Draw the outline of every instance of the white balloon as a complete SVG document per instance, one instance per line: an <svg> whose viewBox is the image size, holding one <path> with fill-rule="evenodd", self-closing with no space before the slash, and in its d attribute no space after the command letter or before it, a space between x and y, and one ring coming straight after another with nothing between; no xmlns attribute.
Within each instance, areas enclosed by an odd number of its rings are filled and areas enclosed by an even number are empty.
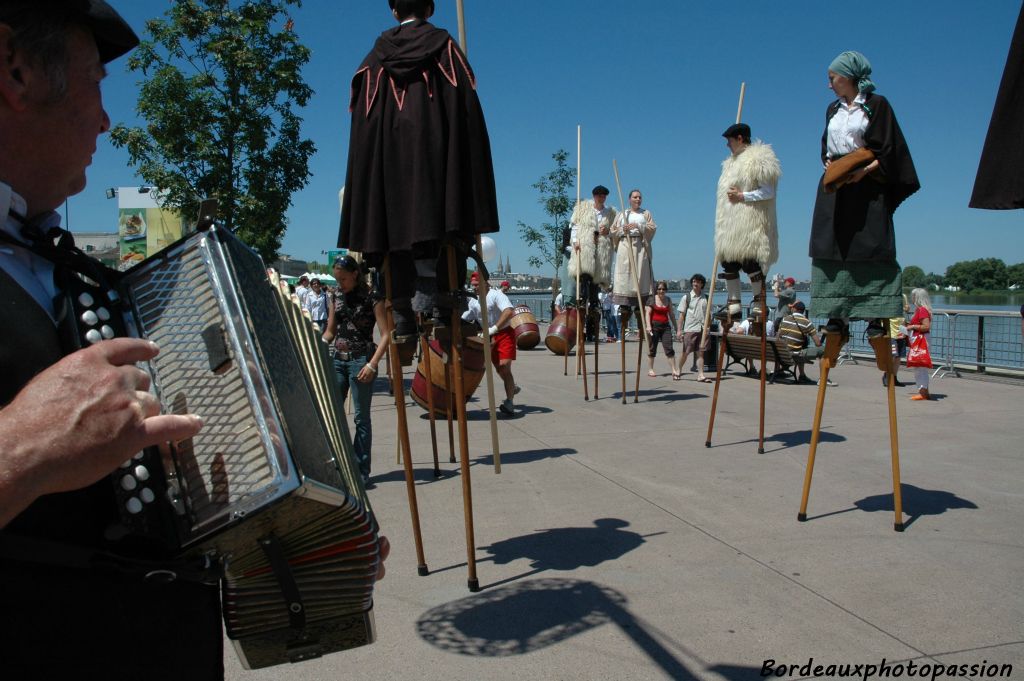
<svg viewBox="0 0 1024 681"><path fill-rule="evenodd" d="M480 255L485 262L491 261L496 255L496 244L493 239L487 236L481 236L481 251Z"/></svg>

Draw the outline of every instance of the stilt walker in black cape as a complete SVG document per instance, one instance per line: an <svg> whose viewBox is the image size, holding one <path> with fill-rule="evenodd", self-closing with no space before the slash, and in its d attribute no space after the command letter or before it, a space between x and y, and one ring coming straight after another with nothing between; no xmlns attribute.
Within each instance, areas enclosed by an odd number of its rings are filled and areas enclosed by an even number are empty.
<svg viewBox="0 0 1024 681"><path fill-rule="evenodd" d="M1022 6L1011 43L980 162L972 196L969 204L972 208L1005 210L1024 208L1024 173L1020 172L1024 164L1024 6Z"/></svg>
<svg viewBox="0 0 1024 681"><path fill-rule="evenodd" d="M473 257L484 279L488 276L481 257L474 249L479 234L498 231L497 205L489 141L483 115L475 90L476 80L463 52L448 33L427 23L434 10L434 0L388 0L399 26L383 32L353 77L350 106L352 119L347 175L338 245L361 253L371 266L383 266L392 312L392 373L419 574L428 574L420 534L399 362L410 363L417 339L416 314L432 319L432 335L445 347L451 367L458 417L470 591L480 590L476 572L462 361L460 313L465 307L466 257Z"/></svg>
<svg viewBox="0 0 1024 681"><path fill-rule="evenodd" d="M363 254L370 266L380 266L385 255L390 255L396 343L416 343L413 307L444 327L452 307L464 308L464 302L450 296L443 244L455 244L459 289L465 280L465 257L478 234L498 231L497 204L488 133L475 88L476 80L468 61L449 33L426 22L435 10L433 0L388 0L399 26L383 32L352 78L350 107L352 118L347 174L338 245Z"/></svg>

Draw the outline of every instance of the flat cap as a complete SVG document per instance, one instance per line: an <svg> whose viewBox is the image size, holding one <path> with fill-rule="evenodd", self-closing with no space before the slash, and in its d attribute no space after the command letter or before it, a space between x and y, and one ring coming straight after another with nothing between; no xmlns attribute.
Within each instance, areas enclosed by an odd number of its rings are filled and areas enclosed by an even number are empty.
<svg viewBox="0 0 1024 681"><path fill-rule="evenodd" d="M741 136L748 141L751 139L751 128L746 124L738 123L728 127L722 135L724 137L729 138Z"/></svg>
<svg viewBox="0 0 1024 681"><path fill-rule="evenodd" d="M603 195L607 196L610 193L608 188L607 188L602 185L596 185L592 191L592 195Z"/></svg>
<svg viewBox="0 0 1024 681"><path fill-rule="evenodd" d="M90 29L96 42L101 62L107 63L129 52L139 44L139 38L125 20L104 0L37 0L37 6L50 7L63 12L76 22Z"/></svg>

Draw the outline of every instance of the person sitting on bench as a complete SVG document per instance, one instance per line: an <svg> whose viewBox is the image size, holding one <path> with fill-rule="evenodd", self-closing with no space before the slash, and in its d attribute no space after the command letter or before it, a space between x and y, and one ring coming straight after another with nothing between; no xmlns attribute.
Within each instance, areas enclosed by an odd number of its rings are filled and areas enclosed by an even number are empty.
<svg viewBox="0 0 1024 681"><path fill-rule="evenodd" d="M822 342L813 325L805 315L805 304L798 300L788 305L789 313L782 320L779 326L779 339L787 343L794 357L794 365L798 374L797 383L807 383L812 382L806 376L804 365L807 361L821 357L823 352ZM813 346L808 342L813 340Z"/></svg>

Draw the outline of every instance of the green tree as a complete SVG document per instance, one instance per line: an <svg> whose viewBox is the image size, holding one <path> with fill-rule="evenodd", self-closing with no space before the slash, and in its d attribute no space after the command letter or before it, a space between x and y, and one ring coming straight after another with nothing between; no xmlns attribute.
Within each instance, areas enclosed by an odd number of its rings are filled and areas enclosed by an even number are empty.
<svg viewBox="0 0 1024 681"><path fill-rule="evenodd" d="M924 278L921 285L925 287L934 288L940 288L945 285L944 276L931 272L924 276Z"/></svg>
<svg viewBox="0 0 1024 681"><path fill-rule="evenodd" d="M1004 262L997 258L985 258L968 261L960 261L948 266L945 277L946 284L958 287L965 290L1001 290L1007 287L1007 269Z"/></svg>
<svg viewBox="0 0 1024 681"><path fill-rule="evenodd" d="M1016 285L1020 287L1024 287L1024 263L1018 263L1007 267L1007 286Z"/></svg>
<svg viewBox="0 0 1024 681"><path fill-rule="evenodd" d="M569 154L563 148L551 155L555 162L555 168L541 177L533 186L540 194L539 201L552 221L543 223L537 228L518 221L517 225L522 238L529 246L538 250L541 256L530 255L527 262L533 267L542 267L545 262L553 266L556 276L565 256L562 246L564 229L568 229L573 203L568 190L574 185L575 177L574 171L565 164Z"/></svg>
<svg viewBox="0 0 1024 681"><path fill-rule="evenodd" d="M127 61L130 69L143 74L136 111L146 122L145 127L116 126L110 133L115 146L128 148L131 163L147 183L157 186L163 204L180 210L187 220L196 217L200 198L215 197L218 201L218 218L270 262L275 259L286 227L285 215L293 193L308 184L308 160L315 150L314 144L300 135L301 118L294 111L306 105L312 93L301 77L301 67L309 61L310 51L299 42L287 17L288 5L300 6L299 0L175 0L163 18L147 21L147 37Z"/></svg>
<svg viewBox="0 0 1024 681"><path fill-rule="evenodd" d="M902 277L903 285L907 287L919 287L924 285L926 275L925 274L922 268L911 264L910 266L904 267L902 271Z"/></svg>

